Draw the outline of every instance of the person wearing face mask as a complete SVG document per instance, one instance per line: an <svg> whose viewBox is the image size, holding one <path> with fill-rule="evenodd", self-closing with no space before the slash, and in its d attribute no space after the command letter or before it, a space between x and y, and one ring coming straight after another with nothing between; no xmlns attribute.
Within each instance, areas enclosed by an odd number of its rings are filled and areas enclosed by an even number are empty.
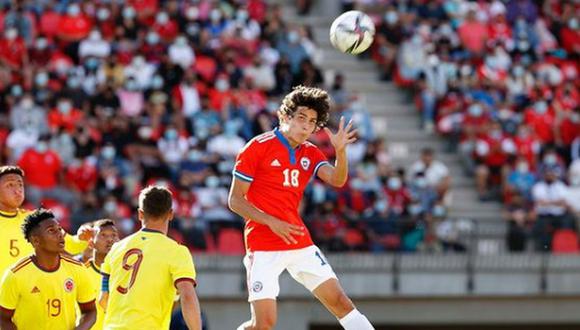
<svg viewBox="0 0 580 330"><path fill-rule="evenodd" d="M404 212L407 206L411 201L411 195L408 189L404 185L402 178L398 176L391 176L387 181L386 189L384 189L384 193L387 198L387 202L392 213L399 216Z"/></svg>
<svg viewBox="0 0 580 330"><path fill-rule="evenodd" d="M418 172L412 180L410 184L410 195L411 199L421 205L422 209L431 210L438 198L438 194L434 188L429 186L425 177L424 172Z"/></svg>
<svg viewBox="0 0 580 330"><path fill-rule="evenodd" d="M570 166L568 173L568 178L569 186L568 190L567 199L568 205L575 214L576 218L580 219L580 160L575 160Z"/></svg>
<svg viewBox="0 0 580 330"><path fill-rule="evenodd" d="M567 23L560 31L561 44L564 49L570 54L580 54L580 35L579 20L578 15L569 18Z"/></svg>
<svg viewBox="0 0 580 330"><path fill-rule="evenodd" d="M557 177L562 180L565 178L565 164L555 148L550 147L543 150L543 155L539 164L538 165L538 173L543 174L549 170L556 173Z"/></svg>
<svg viewBox="0 0 580 330"><path fill-rule="evenodd" d="M3 36L0 40L0 61L9 67L15 70L19 70L21 68L29 62L26 46L24 39L19 36L17 28L9 28L4 30Z"/></svg>
<svg viewBox="0 0 580 330"><path fill-rule="evenodd" d="M70 3L66 10L66 14L61 17L58 27L57 36L63 40L70 42L77 42L87 37L91 31L92 27L92 24L89 18L83 13L78 3Z"/></svg>
<svg viewBox="0 0 580 330"><path fill-rule="evenodd" d="M143 110L145 105L145 101L143 93L140 89L140 87L138 83L134 77L130 77L130 78L126 80L124 88L118 92L118 96L120 103L122 113L130 117L134 117L139 115Z"/></svg>
<svg viewBox="0 0 580 330"><path fill-rule="evenodd" d="M537 251L549 251L551 248L552 236L554 229L565 228L574 228L574 224L569 214L569 207L567 201L568 189L567 185L558 179L558 169L549 166L544 172L543 179L534 185L532 191L532 196L537 217L534 229L534 235Z"/></svg>
<svg viewBox="0 0 580 330"><path fill-rule="evenodd" d="M490 187L491 181L502 182L507 169L507 165L508 155L515 153L515 146L512 140L504 134L501 126L498 122L494 122L489 126L489 130L486 135L481 137L476 141L475 150L476 159L479 164L476 169L476 180L478 192L481 200L486 200L490 198L490 189L494 189L498 187Z"/></svg>
<svg viewBox="0 0 580 330"><path fill-rule="evenodd" d="M64 129L72 133L75 129L77 124L84 116L83 112L73 106L72 100L67 98L61 98L56 102L56 107L51 110L48 115L48 124L51 129Z"/></svg>
<svg viewBox="0 0 580 330"><path fill-rule="evenodd" d="M539 99L532 106L525 111L523 121L532 129L543 144L549 144L554 142L554 135L553 128L555 120L554 112L553 111L545 100Z"/></svg>
<svg viewBox="0 0 580 330"><path fill-rule="evenodd" d="M179 28L176 21L171 18L167 12L162 11L157 13L155 17L155 21L153 25L153 30L160 36L161 40L167 42L171 42L175 40L179 33Z"/></svg>
<svg viewBox="0 0 580 330"><path fill-rule="evenodd" d="M180 66L185 70L191 67L195 62L195 55L193 49L189 44L188 38L184 35L179 35L171 45L169 46L168 51L170 61Z"/></svg>
<svg viewBox="0 0 580 330"><path fill-rule="evenodd" d="M18 161L18 165L27 175L27 183L26 190L27 200L34 205L39 205L44 198L51 198L66 204L71 211L77 207L75 204L76 196L70 191L61 185L64 171L64 167L58 154L49 148L50 135L42 135L39 139L35 146L25 151Z"/></svg>
<svg viewBox="0 0 580 330"><path fill-rule="evenodd" d="M27 129L31 129L41 134L48 133L47 117L45 111L35 103L35 102L31 94L26 93L20 101L10 110L10 122L12 130Z"/></svg>
<svg viewBox="0 0 580 330"><path fill-rule="evenodd" d="M165 131L162 138L157 141L157 145L159 152L163 159L168 165L172 169L172 173L176 178L177 174L177 168L179 164L186 156L188 149L188 143L186 138L180 135L176 127L172 126L168 126Z"/></svg>
<svg viewBox="0 0 580 330"><path fill-rule="evenodd" d="M383 22L378 26L375 40L379 48L378 54L374 55L378 59L378 63L381 69L381 79L387 81L391 79L397 53L400 45L403 40L403 32L400 24L399 23L399 16L397 11L392 8L386 11L383 18Z"/></svg>
<svg viewBox="0 0 580 330"><path fill-rule="evenodd" d="M516 161L515 166L508 175L504 189L504 197L508 198L516 194L522 196L525 200L530 201L532 197L531 194L532 188L536 181L536 177L534 173L530 168L530 166L525 157L519 157Z"/></svg>
<svg viewBox="0 0 580 330"><path fill-rule="evenodd" d="M280 55L287 58L289 62L291 68L291 72L295 74L299 71L300 65L304 59L308 58L308 54L300 42L300 37L298 31L290 28L287 32L286 37L280 41L276 47L280 53Z"/></svg>
<svg viewBox="0 0 580 330"><path fill-rule="evenodd" d="M225 159L233 159L237 154L241 150L245 144L245 140L238 135L239 127L238 122L234 121L227 121L224 125L222 134L214 136L208 140L208 146L207 144L208 151L217 154L221 157Z"/></svg>

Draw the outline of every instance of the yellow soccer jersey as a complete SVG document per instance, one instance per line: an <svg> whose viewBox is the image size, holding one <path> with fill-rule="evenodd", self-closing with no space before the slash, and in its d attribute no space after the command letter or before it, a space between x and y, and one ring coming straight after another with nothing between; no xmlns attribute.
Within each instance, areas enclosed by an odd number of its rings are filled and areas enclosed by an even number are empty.
<svg viewBox="0 0 580 330"><path fill-rule="evenodd" d="M75 260L62 256L57 270L49 272L39 268L31 257L24 258L5 273L1 281L0 294L0 307L9 310L14 310L12 321L19 330L31 330L38 329L40 324L44 330L66 330L75 328L77 316L77 304L86 304L95 301L95 291L87 270L83 264Z"/></svg>
<svg viewBox="0 0 580 330"><path fill-rule="evenodd" d="M87 269L95 290L95 297L99 297L102 279L102 275L101 275L99 267L95 264L93 258L85 263L85 266ZM92 330L99 330L103 329L104 312L101 306L97 302L96 307L97 313L97 317L96 321L91 329Z"/></svg>
<svg viewBox="0 0 580 330"><path fill-rule="evenodd" d="M34 251L32 245L27 242L22 233L21 227L25 218L31 211L19 209L16 213L11 214L0 212L0 278L8 268L24 257L33 254ZM81 241L74 237L67 235L65 237L66 251L72 254L79 254L87 248L88 242Z"/></svg>
<svg viewBox="0 0 580 330"><path fill-rule="evenodd" d="M169 329L172 308L176 291L175 283L184 280L195 282L196 275L192 257L187 248L179 244L161 232L145 229L141 230L116 243L108 254L101 268L101 273L105 276L109 276L109 296L107 308L105 315L104 329Z"/></svg>

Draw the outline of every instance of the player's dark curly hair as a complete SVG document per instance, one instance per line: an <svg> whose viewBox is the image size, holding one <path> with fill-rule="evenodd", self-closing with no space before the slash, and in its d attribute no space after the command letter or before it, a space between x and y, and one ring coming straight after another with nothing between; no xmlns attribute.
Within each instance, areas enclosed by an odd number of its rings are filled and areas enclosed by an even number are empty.
<svg viewBox="0 0 580 330"><path fill-rule="evenodd" d="M155 218L163 216L170 212L172 208L172 194L167 188L159 186L149 186L142 190L139 196L139 208L144 212L145 216L149 216Z"/></svg>
<svg viewBox="0 0 580 330"><path fill-rule="evenodd" d="M301 105L317 111L317 127L320 128L325 127L329 119L330 101L329 94L325 91L318 88L299 85L293 88L293 91L286 95L283 100L279 110L280 114L292 117Z"/></svg>
<svg viewBox="0 0 580 330"><path fill-rule="evenodd" d="M7 165L5 166L0 166L0 178L5 175L12 174L16 174L22 177L24 177L24 172L20 167L16 166Z"/></svg>
<svg viewBox="0 0 580 330"><path fill-rule="evenodd" d="M31 242L31 234L34 230L36 228L44 221L50 219L54 219L56 218L53 212L44 208L40 208L31 213L25 218L23 223L21 229L27 241Z"/></svg>

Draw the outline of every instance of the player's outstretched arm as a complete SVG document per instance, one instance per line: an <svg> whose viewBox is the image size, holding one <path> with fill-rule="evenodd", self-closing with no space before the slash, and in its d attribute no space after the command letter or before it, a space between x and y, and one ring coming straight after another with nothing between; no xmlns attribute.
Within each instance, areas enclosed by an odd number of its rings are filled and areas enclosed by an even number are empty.
<svg viewBox="0 0 580 330"><path fill-rule="evenodd" d="M236 213L245 219L251 219L256 222L266 225L287 244L296 244L297 242L293 235L304 236L304 227L286 222L276 218L260 210L253 205L245 198L251 183L243 181L234 177L230 191L228 201L229 208Z"/></svg>
<svg viewBox="0 0 580 330"><path fill-rule="evenodd" d="M96 321L96 312L95 303L93 300L92 302L85 304L80 305L80 309L82 314L79 324L75 329L76 330L88 330L93 326Z"/></svg>
<svg viewBox="0 0 580 330"><path fill-rule="evenodd" d="M327 165L323 166L318 170L317 175L325 182L336 187L341 187L346 183L348 176L348 161L346 153L346 146L356 141L356 136L357 132L353 127L352 119L345 127L344 123L345 121L344 117L341 117L338 130L335 134L325 127L324 129L330 139L331 144L334 146L336 155L335 165L333 166Z"/></svg>
<svg viewBox="0 0 580 330"><path fill-rule="evenodd" d="M0 307L0 329L5 330L15 330L17 329L15 324L13 323L11 319L14 313L14 311L12 310L8 310Z"/></svg>
<svg viewBox="0 0 580 330"><path fill-rule="evenodd" d="M180 281L176 284L180 297L182 314L185 321L189 330L201 330L201 315L200 308L198 300L193 283L189 281Z"/></svg>

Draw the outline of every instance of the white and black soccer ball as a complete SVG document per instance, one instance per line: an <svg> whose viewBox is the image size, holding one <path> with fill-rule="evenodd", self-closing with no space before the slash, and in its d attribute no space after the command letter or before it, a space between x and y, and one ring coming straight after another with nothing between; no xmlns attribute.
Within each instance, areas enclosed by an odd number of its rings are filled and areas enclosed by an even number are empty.
<svg viewBox="0 0 580 330"><path fill-rule="evenodd" d="M333 22L330 29L330 40L332 45L341 52L351 54L360 54L370 47L373 41L375 33L375 27L371 18L366 14L360 11L353 10L344 13L337 17Z"/></svg>

